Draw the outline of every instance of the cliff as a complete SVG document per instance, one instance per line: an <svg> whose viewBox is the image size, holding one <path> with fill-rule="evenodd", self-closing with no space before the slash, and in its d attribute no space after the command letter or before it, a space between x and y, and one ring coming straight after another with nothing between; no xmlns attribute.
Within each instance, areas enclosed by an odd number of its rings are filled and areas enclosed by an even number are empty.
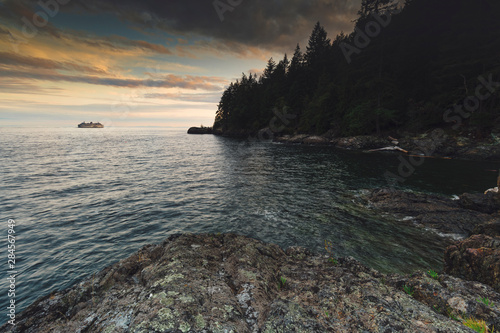
<svg viewBox="0 0 500 333"><path fill-rule="evenodd" d="M172 235L161 244L145 246L135 254L107 268L69 289L55 292L40 299L16 317L16 327L5 323L0 332L136 332L394 332L474 332L461 322L461 318L478 321L483 319L487 325L500 327L500 295L490 287L476 282L469 282L443 274L432 277L420 271L411 276L385 275L364 266L352 258L334 259L324 255L313 254L305 249L293 247L285 251L275 245L233 234L203 235Z"/></svg>

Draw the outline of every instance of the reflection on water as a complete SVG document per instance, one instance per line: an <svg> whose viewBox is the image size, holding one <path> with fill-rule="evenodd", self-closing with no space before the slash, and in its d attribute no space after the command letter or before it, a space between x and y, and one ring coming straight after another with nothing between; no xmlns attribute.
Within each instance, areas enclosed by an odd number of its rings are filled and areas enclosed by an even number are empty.
<svg viewBox="0 0 500 333"><path fill-rule="evenodd" d="M410 272L416 269L441 269L445 243L432 232L403 226L389 216L380 216L356 201L361 189L386 186L383 175L387 170L396 172L399 162L396 155L356 153L336 150L330 147L290 146L268 142L254 143L212 136L189 136L184 132L161 129L69 129L0 129L2 139L0 176L3 186L0 195L1 220L15 219L18 238L16 244L19 271L18 302L23 307L53 290L67 287L79 280L134 252L142 245L160 242L173 233L233 232L276 243L283 247L300 245L322 253L325 239L332 242L334 251L338 256L353 256L368 265L385 272ZM496 182L496 164L429 159L403 185L409 189L436 192L448 195L482 191ZM0 294L0 304L7 304L6 295ZM1 280L0 289L6 290L6 281Z"/></svg>

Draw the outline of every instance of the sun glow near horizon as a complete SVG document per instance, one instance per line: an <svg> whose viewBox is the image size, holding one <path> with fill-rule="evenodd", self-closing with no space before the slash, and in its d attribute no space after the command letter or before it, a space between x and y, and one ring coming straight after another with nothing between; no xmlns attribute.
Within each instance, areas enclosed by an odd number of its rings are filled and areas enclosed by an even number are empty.
<svg viewBox="0 0 500 333"><path fill-rule="evenodd" d="M269 57L280 57L286 52L290 53L297 42L305 41L315 21L322 18L336 30L343 28L354 14L359 2L326 4L319 0L316 9L306 17L287 11L262 16L259 11L272 4L262 2L260 8L255 8L255 4L242 5L233 12L227 12L222 22L212 5L201 1L187 15L182 2L173 2L168 5L144 3L128 0L118 4L103 0L87 3L81 0L65 1L57 0L57 7L43 7L30 0L5 0L0 3L0 69L0 126L31 126L55 122L68 126L83 121L107 121L126 126L137 124L154 126L158 123L182 127L213 123L217 106L224 89L244 72L262 72ZM325 8L337 13L337 18L332 17ZM293 3L289 9L300 8L300 3ZM293 30L288 27L294 21L297 25Z"/></svg>

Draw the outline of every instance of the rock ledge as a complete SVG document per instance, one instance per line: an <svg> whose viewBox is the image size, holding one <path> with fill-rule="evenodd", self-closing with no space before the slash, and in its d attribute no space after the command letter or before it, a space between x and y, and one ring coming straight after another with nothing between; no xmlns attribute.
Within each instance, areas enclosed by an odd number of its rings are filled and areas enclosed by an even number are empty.
<svg viewBox="0 0 500 333"><path fill-rule="evenodd" d="M381 274L350 258L339 259L337 264L330 262L326 256L314 254L303 248L293 247L284 252L279 246L234 234L212 235L173 235L161 244L145 246L132 256L108 267L75 286L63 291L57 291L38 300L19 315L15 327L7 324L0 328L0 332L135 332L392 332L474 332L459 322L450 319L450 315L484 319L488 325L500 326L500 295L490 287L444 275L435 280L420 272L408 277ZM415 291L413 297L402 290L405 285ZM483 298L489 299L494 305L487 306L477 300Z"/></svg>

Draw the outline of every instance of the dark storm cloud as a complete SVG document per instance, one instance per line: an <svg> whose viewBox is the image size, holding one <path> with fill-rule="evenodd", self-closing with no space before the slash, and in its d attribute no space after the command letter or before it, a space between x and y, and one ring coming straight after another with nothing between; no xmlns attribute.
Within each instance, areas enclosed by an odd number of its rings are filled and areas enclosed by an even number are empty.
<svg viewBox="0 0 500 333"><path fill-rule="evenodd" d="M174 34L197 35L227 41L234 41L253 46L275 49L282 47L292 47L298 42L308 37L315 22L320 21L331 35L352 29L352 22L360 5L361 0L243 0L230 2L241 3L237 7L231 6L232 10L216 9L214 3L229 5L227 0L192 0L188 1L128 0L70 0L66 5L60 6L62 11L71 10L83 13L110 13L148 33L159 30ZM31 0L18 0L17 3L30 4L32 8L39 1ZM21 4L12 5L19 13Z"/></svg>
<svg viewBox="0 0 500 333"><path fill-rule="evenodd" d="M25 32L31 36L35 36L38 32L38 28L43 26L44 33L49 34L56 38L61 38L59 31L50 23L51 15L39 16L35 15L38 11L37 2L29 0L20 0L16 1L12 0L8 0L0 4L0 22L9 25L17 26L23 28ZM34 18L39 19L39 22L34 22Z"/></svg>
<svg viewBox="0 0 500 333"><path fill-rule="evenodd" d="M210 0L174 1L159 1L149 0L143 1L125 0L114 6L110 0L92 1L84 0L88 8L114 10L122 18L145 28L158 28L173 33L189 33L211 37L228 41L235 41L250 45L271 48L282 46L289 47L309 35L315 22L319 21L333 34L342 30L347 31L352 29L352 22L360 5L360 0L262 0L248 1L242 0L240 5L222 13L223 21L214 6L214 1ZM222 0L218 3L227 3L227 0Z"/></svg>

